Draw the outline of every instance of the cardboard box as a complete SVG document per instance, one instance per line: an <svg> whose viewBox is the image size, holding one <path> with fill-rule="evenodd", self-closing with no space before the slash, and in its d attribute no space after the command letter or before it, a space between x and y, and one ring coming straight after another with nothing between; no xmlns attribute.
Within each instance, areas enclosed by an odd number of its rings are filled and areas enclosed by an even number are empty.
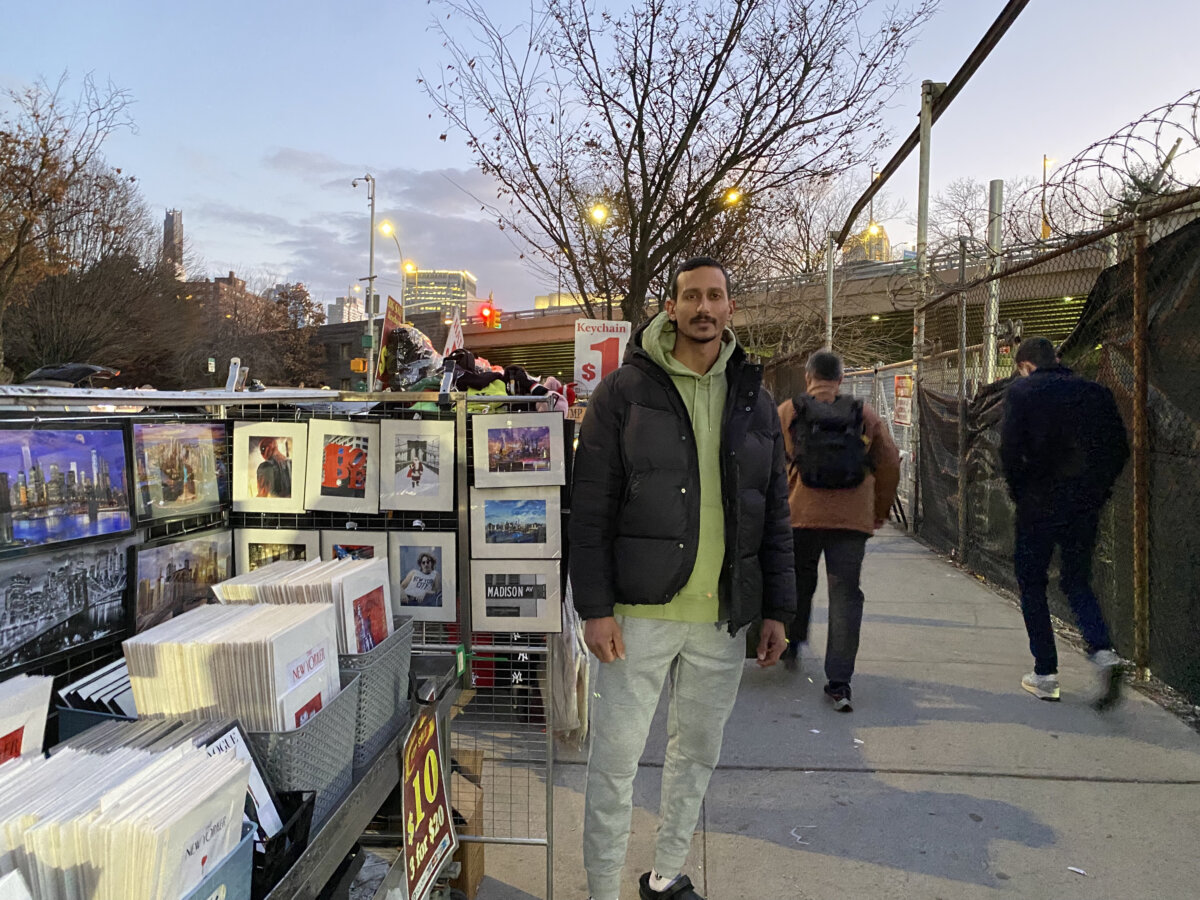
<svg viewBox="0 0 1200 900"><path fill-rule="evenodd" d="M462 747L454 747L451 751L452 760L456 764L460 774L477 787L483 788L483 771L484 751L478 748L470 749Z"/></svg>
<svg viewBox="0 0 1200 900"><path fill-rule="evenodd" d="M466 823L464 827L456 816L456 825L459 835L483 835L484 791L461 775L454 773L451 777L451 805ZM465 893L471 900L475 900L481 882L484 876L484 844L475 842L461 842L453 858L461 864L460 876L451 881L451 886ZM483 752L477 751L481 761Z"/></svg>

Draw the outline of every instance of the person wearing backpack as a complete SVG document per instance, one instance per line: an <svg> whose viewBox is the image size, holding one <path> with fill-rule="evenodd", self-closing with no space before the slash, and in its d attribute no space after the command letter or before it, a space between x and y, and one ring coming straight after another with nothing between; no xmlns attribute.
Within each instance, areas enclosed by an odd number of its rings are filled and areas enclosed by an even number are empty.
<svg viewBox="0 0 1200 900"><path fill-rule="evenodd" d="M851 680L857 655L864 599L859 583L867 538L885 522L894 501L899 480L899 454L885 424L869 404L838 392L843 378L843 360L832 351L813 352L805 367L806 392L778 406L788 463L789 503L793 537L797 592L797 614L789 627L789 644L782 657L789 670L796 667L799 644L806 642L813 597L817 586L819 562L823 554L829 583L829 614L825 666L827 681L823 691L839 712L852 712Z"/></svg>

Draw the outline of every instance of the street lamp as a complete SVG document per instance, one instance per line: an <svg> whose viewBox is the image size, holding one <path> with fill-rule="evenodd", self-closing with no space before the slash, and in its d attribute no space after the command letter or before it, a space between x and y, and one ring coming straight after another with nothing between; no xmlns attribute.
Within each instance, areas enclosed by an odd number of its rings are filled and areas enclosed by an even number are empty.
<svg viewBox="0 0 1200 900"><path fill-rule="evenodd" d="M603 227L610 214L609 210L603 203L596 203L590 209L588 213L597 230L596 239L599 252L599 261L604 280L606 315L607 320L612 320L612 300L607 269L604 256L604 243L602 233Z"/></svg>
<svg viewBox="0 0 1200 900"><path fill-rule="evenodd" d="M376 179L368 173L352 181L352 187L356 188L360 180L367 182L370 208L369 249L369 274L367 278L367 320L366 333L369 345L368 350L367 387L369 391L373 390L375 379L374 314L375 282L374 263L375 211Z"/></svg>
<svg viewBox="0 0 1200 900"><path fill-rule="evenodd" d="M398 240L396 230L392 223L386 220L380 223L379 229L382 234L392 237L400 257L401 267L402 273L409 272L412 265L415 272L415 267L411 262L407 263L404 262L404 255ZM401 282L399 303L400 307L400 316L401 322L405 321L405 287L406 279L402 277Z"/></svg>
<svg viewBox="0 0 1200 900"><path fill-rule="evenodd" d="M1056 161L1043 154L1043 169L1041 203L1041 237L1044 242L1050 238L1050 229L1046 209L1047 177L1048 167L1056 162Z"/></svg>
<svg viewBox="0 0 1200 900"><path fill-rule="evenodd" d="M728 189L724 194L723 201L727 206L733 206L738 204L743 198L743 193L736 187Z"/></svg>

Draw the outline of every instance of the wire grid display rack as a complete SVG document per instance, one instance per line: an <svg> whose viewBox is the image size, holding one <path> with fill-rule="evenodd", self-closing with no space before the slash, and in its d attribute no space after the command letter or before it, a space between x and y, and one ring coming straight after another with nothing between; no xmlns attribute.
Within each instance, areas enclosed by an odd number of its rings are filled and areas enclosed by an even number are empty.
<svg viewBox="0 0 1200 900"><path fill-rule="evenodd" d="M543 698L549 695L548 635L523 632L475 633L471 624L471 605L469 493L474 477L471 416L464 395L441 395L439 410L415 412L397 409L395 404L418 399L432 400L439 395L373 395L387 402L377 406L338 402L285 411L274 408L244 407L229 412L232 421L268 421L328 419L369 422L398 418L455 421L455 508L453 512L383 511L373 516L339 512L308 512L300 514L233 513L233 527L331 530L456 532L458 617L453 623L414 622L413 650L452 652L463 645L467 661L465 687L456 706L449 737L450 754L459 769L478 781L484 796L482 821L458 837L462 843L487 843L546 848L546 900L553 895L553 776L553 730ZM490 412L499 411L505 403L531 409L532 397L487 397ZM460 811L469 808L468 798L455 796L464 782L451 780L451 804ZM387 833L399 832L401 824L387 819ZM342 395L343 400L353 401L353 395Z"/></svg>
<svg viewBox="0 0 1200 900"><path fill-rule="evenodd" d="M550 635L522 633L473 633L471 626L469 488L473 481L467 396L461 393L383 394L336 393L332 398L305 396L297 405L289 398L246 395L213 396L215 392L202 397L171 395L170 403L187 411L69 415L16 411L4 414L0 420L30 424L48 421L124 422L201 421L305 421L322 418L373 423L390 418L455 421L455 510L448 512L408 510L364 514L321 511L296 514L226 512L143 526L147 541L215 527L285 529L452 532L456 534L458 617L454 623L415 623L413 650L454 652L461 644L467 651L467 678L451 728L452 753L473 758L484 795L484 817L476 834L460 835L461 841L542 847L546 849L546 898L553 898L553 790L553 729L542 693L551 691L547 661ZM119 657L124 632L83 647L75 648L19 670L54 675L59 685L91 672ZM488 397L489 411L534 409L535 397ZM125 393L142 402L166 401L162 395L108 391L107 401ZM405 407L420 400L438 407L415 412ZM232 427L225 446L227 464L232 462ZM77 399L89 400L85 391Z"/></svg>

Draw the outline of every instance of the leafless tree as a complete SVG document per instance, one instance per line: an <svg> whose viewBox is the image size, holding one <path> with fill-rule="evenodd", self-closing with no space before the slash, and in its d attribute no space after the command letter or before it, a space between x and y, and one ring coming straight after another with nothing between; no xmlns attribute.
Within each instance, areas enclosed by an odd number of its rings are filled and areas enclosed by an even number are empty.
<svg viewBox="0 0 1200 900"><path fill-rule="evenodd" d="M116 129L133 126L128 114L129 94L111 85L99 88L90 77L85 79L78 98L69 101L64 95L66 75L54 85L42 81L23 91L9 91L6 108L0 116L0 371L4 370L2 321L11 303L19 302L42 277L65 271L66 248L60 247L63 230L74 216L87 214L87 206L71 206L67 192L79 179L96 170L104 140Z"/></svg>
<svg viewBox="0 0 1200 900"><path fill-rule="evenodd" d="M591 297L619 298L623 317L637 323L646 316L646 297L666 279L671 265L702 244L706 232L727 232L721 220L738 205L811 180L827 180L871 157L885 139L879 115L904 80L903 60L916 31L932 12L937 0L914 0L911 7L882 8L872 0L761 0L713 3L702 0L643 0L623 13L602 11L597 0L534 0L525 26L511 29L494 22L480 0L437 0L446 17L434 25L443 38L449 62L438 77L421 79L453 130L463 133L481 169L498 183L497 201L490 205L502 228L512 230L545 270L566 272L590 315L597 313ZM590 214L598 204L608 212L599 219Z"/></svg>

